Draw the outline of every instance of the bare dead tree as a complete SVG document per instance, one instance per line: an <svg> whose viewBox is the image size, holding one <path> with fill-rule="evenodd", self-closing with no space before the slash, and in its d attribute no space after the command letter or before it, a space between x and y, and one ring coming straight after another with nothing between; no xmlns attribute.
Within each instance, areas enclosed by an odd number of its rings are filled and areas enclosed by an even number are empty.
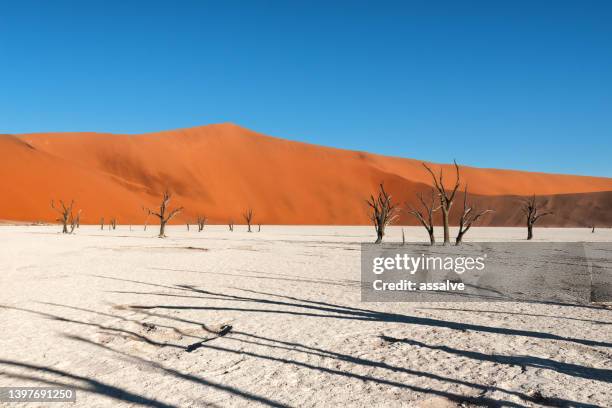
<svg viewBox="0 0 612 408"><path fill-rule="evenodd" d="M143 206L142 205L142 209L145 213L146 214L144 224L144 231L146 231L147 230L148 220L149 217L152 213L150 209Z"/></svg>
<svg viewBox="0 0 612 408"><path fill-rule="evenodd" d="M190 231L190 226L189 222L186 223L187 231Z"/></svg>
<svg viewBox="0 0 612 408"><path fill-rule="evenodd" d="M251 228L251 224L253 219L253 214L254 216L253 210L250 208L248 208L243 215L243 217L245 220L247 224L249 234L251 232L252 232Z"/></svg>
<svg viewBox="0 0 612 408"><path fill-rule="evenodd" d="M423 226L427 230L429 237L431 246L435 244L434 228L433 213L440 209L440 205L436 206L435 203L435 193L433 189L431 191L431 200L428 204L424 199L421 193L417 195L422 206L424 210L424 212L413 208L408 205L409 210L408 213L414 216Z"/></svg>
<svg viewBox="0 0 612 408"><path fill-rule="evenodd" d="M261 232L261 224L258 224L258 232Z"/></svg>
<svg viewBox="0 0 612 408"><path fill-rule="evenodd" d="M593 225L592 228L592 233L595 233L595 225Z"/></svg>
<svg viewBox="0 0 612 408"><path fill-rule="evenodd" d="M67 234L72 232L68 230L68 226L74 220L73 213L74 200L71 200L70 204L66 205L66 203L62 200L59 201L61 208L56 206L53 200L51 202L51 208L57 212L60 216L55 220L61 222L62 226L62 233Z"/></svg>
<svg viewBox="0 0 612 408"><path fill-rule="evenodd" d="M104 230L104 217L101 217L100 222L101 231L102 230Z"/></svg>
<svg viewBox="0 0 612 408"><path fill-rule="evenodd" d="M70 218L70 232L68 233L72 234L74 232L75 228L78 228L80 223L80 218L81 210L79 210L76 216L72 216L72 212Z"/></svg>
<svg viewBox="0 0 612 408"><path fill-rule="evenodd" d="M375 242L377 244L381 243L385 233L385 228L393 222L397 217L398 210L394 204L392 204L391 197L384 189L383 182L379 186L379 191L376 199L372 194L367 202L371 208L370 217L374 225L377 234L377 238Z"/></svg>
<svg viewBox="0 0 612 408"><path fill-rule="evenodd" d="M109 231L110 229L115 230L116 228L117 222L116 218L112 218L110 221L109 226Z"/></svg>
<svg viewBox="0 0 612 408"><path fill-rule="evenodd" d="M207 220L208 219L204 216L198 215L197 220L198 228L198 232L201 232L204 228L206 224Z"/></svg>
<svg viewBox="0 0 612 408"><path fill-rule="evenodd" d="M230 232L233 232L234 228L234 222L233 220L229 220L228 225L228 229L229 227Z"/></svg>
<svg viewBox="0 0 612 408"><path fill-rule="evenodd" d="M449 214L457 191L460 185L460 176L459 167L454 160L454 164L456 171L456 180L453 189L448 191L444 185L443 176L443 171L441 168L438 176L433 172L431 168L424 163L422 164L432 177L435 189L437 190L440 203L440 208L442 211L442 217L444 233L444 245L450 244L449 221Z"/></svg>
<svg viewBox="0 0 612 408"><path fill-rule="evenodd" d="M459 230L455 241L455 245L461 245L463 237L471 227L474 222L475 222L486 213L493 212L490 209L478 211L473 206L468 204L468 188L466 183L465 192L464 190L463 210L459 222Z"/></svg>
<svg viewBox="0 0 612 408"><path fill-rule="evenodd" d="M538 204L534 195L530 198L523 201L523 205L522 210L526 217L526 221L528 233L527 236L527 240L531 240L533 237L533 226L540 218L544 216L554 214L550 211L539 213Z"/></svg>
<svg viewBox="0 0 612 408"><path fill-rule="evenodd" d="M404 228L402 228L402 246L404 246L406 241L405 240L405 235Z"/></svg>
<svg viewBox="0 0 612 408"><path fill-rule="evenodd" d="M160 231L158 237L162 238L166 237L165 232L165 228L167 223L175 216L183 210L183 207L180 207L173 210L169 210L168 205L172 197L172 196L167 189L163 194L161 204L158 212L149 209L148 213L158 217L160 224Z"/></svg>

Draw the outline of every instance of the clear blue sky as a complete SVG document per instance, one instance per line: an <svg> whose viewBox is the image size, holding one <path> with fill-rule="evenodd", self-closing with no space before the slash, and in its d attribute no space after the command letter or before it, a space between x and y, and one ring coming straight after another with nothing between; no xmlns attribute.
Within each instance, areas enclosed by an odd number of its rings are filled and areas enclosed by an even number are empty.
<svg viewBox="0 0 612 408"><path fill-rule="evenodd" d="M0 134L42 131L93 131L137 133L230 121L267 134L319 144L443 162L455 159L469 165L565 173L612 176L612 1L320 1L84 1L0 1Z"/></svg>

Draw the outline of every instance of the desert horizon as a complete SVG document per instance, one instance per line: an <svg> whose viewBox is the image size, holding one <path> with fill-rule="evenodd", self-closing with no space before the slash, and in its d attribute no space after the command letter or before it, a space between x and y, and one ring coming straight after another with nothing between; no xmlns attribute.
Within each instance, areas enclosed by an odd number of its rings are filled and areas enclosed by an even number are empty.
<svg viewBox="0 0 612 408"><path fill-rule="evenodd" d="M0 213L5 220L50 222L56 218L48 203L52 200L75 201L76 207L81 210L83 224L99 224L102 218L115 218L122 224L142 224L146 220L142 208L154 206L163 191L168 190L185 210L173 223L193 223L197 216L205 215L211 223L223 224L231 220L238 221L246 208L252 208L259 223L294 225L368 225L366 199L382 182L396 202L418 207L417 194L429 194L433 184L420 160L385 156L363 152L345 150L286 140L257 133L233 124L221 124L138 135L122 135L98 133L43 133L0 136L0 142L5 158L0 165L0 180L5 180L7 192L14 200L0 202ZM551 174L463 166L460 162L462 187L469 186L472 201L478 206L496 210L479 220L482 226L522 226L521 214L516 203L535 194L546 210L554 211L556 216L542 219L541 226L566 227L612 226L612 214L606 210L612 202L612 178ZM453 177L453 165L426 162L436 171L443 170L449 179ZM398 222L405 225L418 225L414 218L402 212ZM455 223L459 215L453 213L450 219Z"/></svg>
<svg viewBox="0 0 612 408"><path fill-rule="evenodd" d="M612 16L612 2L454 1L239 0L131 1L20 0L0 2L0 293L0 407L38 408L252 408L612 408Z"/></svg>

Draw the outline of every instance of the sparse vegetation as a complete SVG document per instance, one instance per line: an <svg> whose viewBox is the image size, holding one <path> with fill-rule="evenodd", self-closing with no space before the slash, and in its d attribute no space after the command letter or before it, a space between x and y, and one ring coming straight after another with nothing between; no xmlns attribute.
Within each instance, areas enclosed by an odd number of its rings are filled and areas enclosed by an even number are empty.
<svg viewBox="0 0 612 408"><path fill-rule="evenodd" d="M462 242L463 237L471 227L474 222L475 222L486 213L493 212L489 209L479 211L474 208L471 204L468 204L468 188L466 184L464 194L463 207L463 211L460 218L459 223L459 230L456 239L455 244L459 246Z"/></svg>
<svg viewBox="0 0 612 408"><path fill-rule="evenodd" d="M533 227L540 218L544 216L553 214L553 211L548 211L539 213L538 204L536 200L535 193L531 198L524 200L522 210L526 217L527 231L527 240L531 240L533 237Z"/></svg>
<svg viewBox="0 0 612 408"><path fill-rule="evenodd" d="M70 204L66 205L66 203L62 200L59 201L61 207L56 206L54 201L52 199L51 204L51 208L55 210L59 215L59 216L56 220L62 224L62 233L67 234L72 234L74 230L80 223L80 219L81 209L77 212L76 216L73 214L74 200L71 200Z"/></svg>
<svg viewBox="0 0 612 408"><path fill-rule="evenodd" d="M169 210L168 205L172 197L172 196L167 189L163 194L161 204L158 212L148 209L148 213L158 217L160 222L160 226L159 237L162 238L166 237L165 232L165 228L167 223L175 216L183 210L183 207L180 207L173 210Z"/></svg>
<svg viewBox="0 0 612 408"><path fill-rule="evenodd" d="M444 245L450 244L449 221L449 214L457 191L460 185L460 170L455 160L454 164L456 171L456 180L452 190L448 191L444 185L443 175L443 171L441 168L438 176L435 174L430 167L423 163L422 164L430 174L433 180L434 186L437 191L440 204L440 208L442 212L442 220L444 232Z"/></svg>
<svg viewBox="0 0 612 408"><path fill-rule="evenodd" d="M204 231L203 230L207 222L207 218L204 216L200 215L199 214L197 218L198 232Z"/></svg>
<svg viewBox="0 0 612 408"><path fill-rule="evenodd" d="M243 215L243 217L245 220L247 224L247 232L252 232L251 227L252 222L254 213L252 209L250 208L248 208Z"/></svg>
<svg viewBox="0 0 612 408"><path fill-rule="evenodd" d="M379 191L376 198L372 194L367 202L371 208L370 217L376 230L377 236L375 243L378 244L382 242L385 232L385 228L393 222L397 217L398 210L392 202L391 197L385 190L382 182L379 186Z"/></svg>
<svg viewBox="0 0 612 408"><path fill-rule="evenodd" d="M425 212L409 207L408 213L414 216L423 226L427 230L429 237L431 246L435 244L434 227L433 214L441 207L435 205L435 193L433 189L431 191L431 199L429 203L425 201L421 193L417 195L422 206Z"/></svg>

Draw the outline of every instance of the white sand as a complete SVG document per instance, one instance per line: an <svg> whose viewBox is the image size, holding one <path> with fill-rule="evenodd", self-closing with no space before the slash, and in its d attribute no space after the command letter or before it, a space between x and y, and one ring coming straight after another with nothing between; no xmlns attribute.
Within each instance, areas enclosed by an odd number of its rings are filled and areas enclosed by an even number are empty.
<svg viewBox="0 0 612 408"><path fill-rule="evenodd" d="M472 398L490 405L497 401L510 406L612 406L612 311L599 308L513 303L361 303L359 288L359 242L373 240L371 227L263 227L263 232L248 234L241 225L233 234L222 226L187 232L184 226L169 228L167 240L153 238L155 226L145 233L138 227L119 226L116 231L101 231L96 227L83 227L73 236L59 235L57 227L1 226L0 231L0 305L0 386L64 384L77 387L77 407L146 405L191 407L268 405L305 407L312 406L457 406ZM586 229L535 229L536 241L612 241L612 230L599 229L594 235ZM520 228L473 228L465 240L522 240L526 231ZM184 346L209 337L225 323L234 326L228 335L213 339L189 354ZM408 240L426 241L424 229L406 228ZM398 241L402 232L393 227L388 239Z"/></svg>

